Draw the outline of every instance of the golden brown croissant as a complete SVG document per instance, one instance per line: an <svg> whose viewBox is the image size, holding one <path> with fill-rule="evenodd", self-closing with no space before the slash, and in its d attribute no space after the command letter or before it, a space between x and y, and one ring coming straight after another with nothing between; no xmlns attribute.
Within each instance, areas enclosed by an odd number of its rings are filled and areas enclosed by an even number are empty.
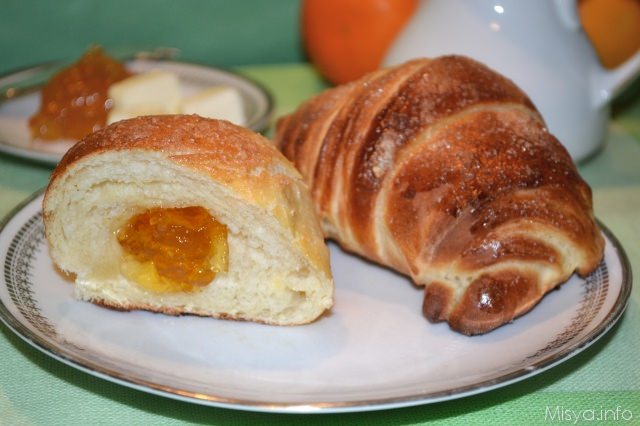
<svg viewBox="0 0 640 426"><path fill-rule="evenodd" d="M345 248L410 276L416 284L426 286L423 313L431 321L447 321L452 328L468 335L487 332L530 310L548 291L567 280L576 271L583 276L594 270L602 258L604 242L593 216L591 190L579 175L566 149L547 131L544 122L527 96L511 81L466 56L449 56L432 59L417 59L394 68L380 70L354 82L328 90L300 106L296 112L279 120L274 140L299 169L309 185L327 237L337 240Z"/></svg>

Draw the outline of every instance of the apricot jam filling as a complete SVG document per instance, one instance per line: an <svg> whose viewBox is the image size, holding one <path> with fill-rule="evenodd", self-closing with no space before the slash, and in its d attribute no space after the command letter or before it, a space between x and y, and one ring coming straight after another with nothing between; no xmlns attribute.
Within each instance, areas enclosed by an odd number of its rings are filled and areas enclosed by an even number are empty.
<svg viewBox="0 0 640 426"><path fill-rule="evenodd" d="M116 231L116 237L125 253L122 265L123 274L148 290L159 292L185 292L194 291L204 287L211 283L218 273L228 271L228 258L227 227L215 220L207 210L201 207L186 207L184 208L153 208L134 216Z"/></svg>

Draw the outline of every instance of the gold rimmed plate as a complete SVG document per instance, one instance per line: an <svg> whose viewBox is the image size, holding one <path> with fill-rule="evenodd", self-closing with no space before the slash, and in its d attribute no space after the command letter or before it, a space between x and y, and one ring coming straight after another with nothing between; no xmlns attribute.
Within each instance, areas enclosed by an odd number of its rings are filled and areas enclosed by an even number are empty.
<svg viewBox="0 0 640 426"><path fill-rule="evenodd" d="M364 411L428 404L484 392L527 378L563 362L585 349L608 331L622 315L631 292L631 271L623 250L613 235L603 227L606 240L605 257L597 270L584 280L576 276L548 295L529 313L486 335L467 337L451 331L446 324L429 324L421 315L422 292L405 278L341 251L336 245L330 244L332 267L336 285L336 303L332 311L309 326L280 327L189 316L173 317L141 311L117 312L73 299L73 284L62 278L52 265L43 233L41 210L42 194L37 194L8 216L0 233L0 256L4 269L0 283L0 320L29 344L64 363L98 377L147 392L199 404L262 412L316 413Z"/></svg>

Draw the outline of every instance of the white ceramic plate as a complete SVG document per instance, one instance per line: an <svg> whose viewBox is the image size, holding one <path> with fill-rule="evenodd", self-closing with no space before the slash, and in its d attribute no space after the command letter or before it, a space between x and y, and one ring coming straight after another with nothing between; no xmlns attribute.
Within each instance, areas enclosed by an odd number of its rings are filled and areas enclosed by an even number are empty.
<svg viewBox="0 0 640 426"><path fill-rule="evenodd" d="M57 67L55 63L48 63L29 68L0 77L0 151L29 159L57 165L63 154L76 142L70 140L48 141L32 140L28 126L28 119L36 113L40 105L40 93L37 89ZM218 85L228 85L237 89L242 98L247 119L247 127L255 131L264 130L273 112L273 101L266 89L246 78L232 72L206 66L183 62L142 58L126 61L127 69L137 73L158 69L166 70L174 73L179 77L183 94L188 95L207 87ZM25 89L25 94L18 96L13 94Z"/></svg>
<svg viewBox="0 0 640 426"><path fill-rule="evenodd" d="M445 324L431 325L421 315L422 292L403 277L345 253L331 244L331 261L336 284L336 303L331 313L308 326L280 327L189 316L173 317L139 311L117 312L73 299L73 284L62 279L53 267L43 235L41 216L41 194L10 215L0 233L0 257L5 268L0 283L0 319L25 341L58 360L96 376L145 391L195 403L257 411L288 412L339 412L372 410L430 403L480 393L532 376L582 351L612 327L626 307L631 288L630 270L623 250L608 231L604 262L587 280L575 277L544 298L532 312L484 336L467 337L453 332Z"/></svg>

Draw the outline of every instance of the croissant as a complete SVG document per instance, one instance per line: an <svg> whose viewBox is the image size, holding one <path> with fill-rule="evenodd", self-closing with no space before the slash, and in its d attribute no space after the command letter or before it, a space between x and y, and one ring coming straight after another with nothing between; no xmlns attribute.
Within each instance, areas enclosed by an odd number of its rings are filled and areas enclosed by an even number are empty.
<svg viewBox="0 0 640 426"><path fill-rule="evenodd" d="M513 82L468 57L446 56L433 59L416 59L396 67L376 71L355 82L332 88L302 104L295 112L278 120L274 141L300 171L309 186L327 238L336 239L343 248L408 275L418 286L425 286L423 313L432 322L447 321L452 329L470 335L485 333L530 310L546 293L568 279L575 271L583 277L596 269L603 255L604 240L593 217L591 190L578 173L566 149L552 136L532 102Z"/></svg>
<svg viewBox="0 0 640 426"><path fill-rule="evenodd" d="M45 233L52 259L60 269L75 275L75 294L78 299L121 310L141 309L175 315L186 314L245 320L278 325L304 324L314 320L333 305L333 288L327 247L306 186L297 171L266 138L225 121L205 119L197 116L143 116L119 122L89 135L72 147L53 172L43 203Z"/></svg>

